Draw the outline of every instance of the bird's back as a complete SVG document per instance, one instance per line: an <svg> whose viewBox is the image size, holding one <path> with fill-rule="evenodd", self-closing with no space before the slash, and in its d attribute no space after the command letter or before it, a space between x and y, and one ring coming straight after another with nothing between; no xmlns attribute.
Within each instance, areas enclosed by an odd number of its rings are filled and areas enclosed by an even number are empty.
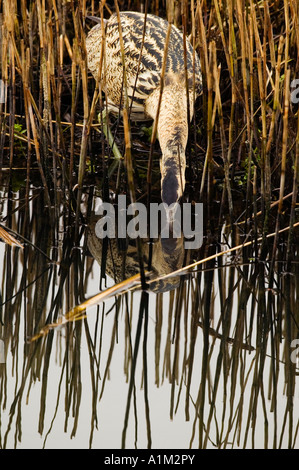
<svg viewBox="0 0 299 470"><path fill-rule="evenodd" d="M144 32L145 15L137 12L121 12L120 16L125 58L125 64L129 104L132 108L132 116L135 120L148 118L146 111L146 100L160 85L161 74L168 23L165 19L148 14L146 18L146 27ZM124 91L123 68L119 30L118 17L114 13L106 23L106 66L103 74L105 91L109 104L115 107L116 113L123 104ZM197 96L201 89L201 75L199 58L187 38L186 41L186 59L185 59L183 35L176 27L172 25L168 46L165 81L174 77L186 84L185 63L186 60L189 90L193 90L193 77L195 77L195 93ZM88 65L96 79L99 75L100 51L99 42L101 42L101 26L100 24L91 29L87 39Z"/></svg>

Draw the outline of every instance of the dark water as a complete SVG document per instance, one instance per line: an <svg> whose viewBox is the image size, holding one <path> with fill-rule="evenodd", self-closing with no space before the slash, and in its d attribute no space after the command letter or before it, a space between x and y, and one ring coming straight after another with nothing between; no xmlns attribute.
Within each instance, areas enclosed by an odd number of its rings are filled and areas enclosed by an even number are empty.
<svg viewBox="0 0 299 470"><path fill-rule="evenodd" d="M272 235L262 242L256 237L246 237L241 223L233 235L230 227L222 225L221 244L215 242L215 234L204 231L203 247L193 252L184 250L180 240L163 246L157 240L153 248L153 278L212 255L211 259L166 282L153 284L155 290L132 289L117 296L112 296L87 309L82 318L47 330L45 335L35 341L30 340L47 324L58 322L75 306L110 287L123 276L129 277L139 273L138 246L132 241L120 250L116 242L105 245L94 236L95 219L92 210L96 192L87 191L82 200L80 219L74 221L71 204L62 191L57 190L52 220L41 188L32 186L28 201L23 185L13 190L3 187L1 193L2 226L10 229L24 248L1 243L1 325L0 404L1 408L0 445L6 448L136 448L232 448L298 447L297 429L299 416L297 350L299 305L298 248L295 229L291 245L288 229L280 235L274 252ZM240 250L213 256L248 240L253 242ZM106 277L100 278L103 253L107 254L105 261ZM149 255L147 251L142 258L146 269Z"/></svg>

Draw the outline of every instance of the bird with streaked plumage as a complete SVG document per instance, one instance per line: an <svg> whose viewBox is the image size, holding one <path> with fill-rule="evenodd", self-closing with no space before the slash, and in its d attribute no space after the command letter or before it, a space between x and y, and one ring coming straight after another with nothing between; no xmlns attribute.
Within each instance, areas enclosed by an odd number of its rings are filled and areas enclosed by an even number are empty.
<svg viewBox="0 0 299 470"><path fill-rule="evenodd" d="M86 43L88 66L96 80L101 79L107 102L109 112L117 114L124 108L124 72L126 76L126 87L131 120L143 120L156 119L160 96L162 66L168 25L168 21L153 15L134 12L120 12L120 19L124 51L124 68L121 47L118 18L117 14L113 14L105 23L105 31L104 58L100 77L99 74L102 44L102 30L101 22L91 29L86 39ZM188 137L188 100L190 120L193 116L194 102L202 88L202 81L200 59L187 38L184 53L184 38L182 32L176 27L172 25L168 44L166 66L157 126L158 138L162 152L162 157L160 161L161 179L161 200L169 206L179 201L183 194L185 188L186 148ZM188 97L186 84L188 84Z"/></svg>

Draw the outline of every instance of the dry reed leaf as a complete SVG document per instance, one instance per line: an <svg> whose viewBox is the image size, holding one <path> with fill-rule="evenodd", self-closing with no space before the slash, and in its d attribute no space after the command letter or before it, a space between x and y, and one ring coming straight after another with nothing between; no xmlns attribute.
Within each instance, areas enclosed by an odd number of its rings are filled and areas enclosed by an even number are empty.
<svg viewBox="0 0 299 470"><path fill-rule="evenodd" d="M7 244L11 246L16 246L22 248L23 248L23 245L5 229L4 228L0 226L0 238Z"/></svg>

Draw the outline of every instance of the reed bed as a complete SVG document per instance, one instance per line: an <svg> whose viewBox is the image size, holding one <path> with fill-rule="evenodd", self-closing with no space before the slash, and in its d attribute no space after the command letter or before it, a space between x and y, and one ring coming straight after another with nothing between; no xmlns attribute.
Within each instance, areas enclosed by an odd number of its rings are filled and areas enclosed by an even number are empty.
<svg viewBox="0 0 299 470"><path fill-rule="evenodd" d="M21 403L24 397L29 401L31 388L36 381L42 381L38 430L46 443L56 417L59 401L65 387L65 427L73 438L77 431L82 394L82 366L80 348L84 336L89 352L92 404L89 447L98 426L98 401L102 399L119 339L119 322L123 320L125 328L123 370L129 385L120 446L126 447L130 415L138 422L136 398L140 381L143 392L147 446L156 443L151 429L149 368L154 359L154 383L158 388L170 382L169 415L174 421L179 408L183 407L186 421L190 421L190 445L196 448L259 447L298 447L299 416L295 401L298 370L294 356L299 331L298 212L299 140L299 8L296 0L248 0L114 1L0 0L0 156L1 218L0 235L6 244L1 285L0 334L5 343L5 356L13 355L10 372L5 364L0 364L1 389L0 404L2 414L9 406L9 421L6 429L0 431L0 447L6 447L14 425L14 446L22 439ZM105 107L100 83L95 83L87 70L85 36L91 26L87 16L107 16L120 10L146 11L162 16L182 29L200 56L203 76L203 92L197 101L189 135L185 200L204 203L204 243L200 249L186 254L184 269L178 268L179 284L175 290L155 296L155 311L150 311L147 270L151 270L151 255L144 261L142 241L138 239L134 253L138 268L133 279L124 261L121 283L106 291L105 274L109 272L109 247L107 239L103 241L98 297L84 303L93 261L88 255L86 236L94 195L109 201L110 191L129 194L129 199L148 202L159 198L159 148L155 140L155 129L148 140L148 129L125 120L97 121L96 114ZM44 429L51 358L56 355L61 367L56 406L50 428ZM155 317L155 350L151 356L148 350L149 315ZM108 352L104 356L105 317L114 315ZM91 331L85 312L88 304L97 304L95 332ZM11 371L17 378L13 399L7 395L7 381ZM138 377L137 360L142 356L142 377ZM262 441L257 438L260 418L263 424ZM137 286L141 293L136 312L135 292ZM24 349L21 373L19 367L20 348ZM162 304L166 295L168 300L168 312ZM119 293L108 307L108 298ZM131 256L123 250L123 261ZM65 331L54 328L65 323ZM115 143L120 151L115 159Z"/></svg>

